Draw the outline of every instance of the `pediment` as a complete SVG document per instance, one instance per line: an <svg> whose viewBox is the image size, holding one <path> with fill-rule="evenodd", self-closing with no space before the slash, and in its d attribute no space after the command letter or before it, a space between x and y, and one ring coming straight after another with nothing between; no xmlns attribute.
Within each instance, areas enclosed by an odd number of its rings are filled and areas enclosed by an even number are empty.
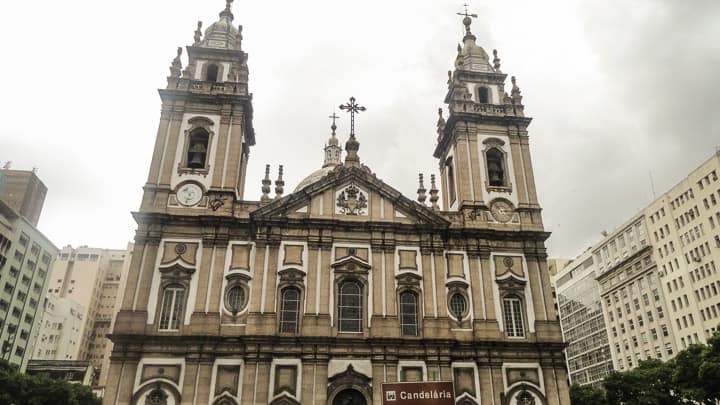
<svg viewBox="0 0 720 405"><path fill-rule="evenodd" d="M250 217L254 220L267 220L291 218L311 218L356 221L395 222L410 224L421 224L445 228L451 223L432 210L404 196L397 190L380 179L366 167L349 167L339 166L325 176L295 192L279 199L274 200L251 213Z"/></svg>
<svg viewBox="0 0 720 405"><path fill-rule="evenodd" d="M502 289L509 290L523 290L527 281L519 278L518 278L511 273L509 275L503 278L496 278L496 282Z"/></svg>
<svg viewBox="0 0 720 405"><path fill-rule="evenodd" d="M355 273L360 272L368 272L371 268L370 264L359 258L354 256L347 256L340 259L331 264L331 267L337 272L351 272Z"/></svg>

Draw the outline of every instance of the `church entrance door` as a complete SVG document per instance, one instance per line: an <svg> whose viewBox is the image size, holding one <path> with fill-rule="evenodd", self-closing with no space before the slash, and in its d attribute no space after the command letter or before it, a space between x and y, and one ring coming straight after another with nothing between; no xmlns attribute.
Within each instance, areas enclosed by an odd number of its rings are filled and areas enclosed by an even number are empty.
<svg viewBox="0 0 720 405"><path fill-rule="evenodd" d="M353 389L345 389L336 395L331 405L368 405L363 395L359 392Z"/></svg>

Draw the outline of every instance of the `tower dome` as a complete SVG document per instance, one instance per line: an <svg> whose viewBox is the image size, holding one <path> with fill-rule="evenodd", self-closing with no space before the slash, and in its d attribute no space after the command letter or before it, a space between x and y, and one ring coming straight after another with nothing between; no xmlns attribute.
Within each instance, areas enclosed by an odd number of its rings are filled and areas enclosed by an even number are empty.
<svg viewBox="0 0 720 405"><path fill-rule="evenodd" d="M224 49L239 49L241 34L238 28L233 25L234 15L232 14L231 7L233 0L226 0L226 7L219 15L219 20L211 25L205 30L204 37L200 45L202 47Z"/></svg>

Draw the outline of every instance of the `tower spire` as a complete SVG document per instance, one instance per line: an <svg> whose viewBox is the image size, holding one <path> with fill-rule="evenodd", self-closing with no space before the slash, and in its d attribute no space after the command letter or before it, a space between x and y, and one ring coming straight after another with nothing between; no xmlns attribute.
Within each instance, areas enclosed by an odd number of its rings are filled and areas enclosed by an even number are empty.
<svg viewBox="0 0 720 405"><path fill-rule="evenodd" d="M331 136L328 141L324 149L325 155L323 167L336 166L341 163L340 158L341 153L343 149L339 146L339 142L336 136L336 119L340 117L333 111L333 114L327 118L332 118L331 132Z"/></svg>
<svg viewBox="0 0 720 405"><path fill-rule="evenodd" d="M228 17L231 21L234 19L234 15L233 15L231 10L232 6L232 4L234 0L226 0L226 6L224 10L220 13L220 17Z"/></svg>
<svg viewBox="0 0 720 405"><path fill-rule="evenodd" d="M470 6L466 3L463 4L464 8L464 12L457 13L457 15L464 16L462 21L465 27L466 32L465 35L464 40L469 39L475 40L476 38L471 31L470 26L472 22L472 18L476 18L479 16L476 14L468 14L468 6Z"/></svg>

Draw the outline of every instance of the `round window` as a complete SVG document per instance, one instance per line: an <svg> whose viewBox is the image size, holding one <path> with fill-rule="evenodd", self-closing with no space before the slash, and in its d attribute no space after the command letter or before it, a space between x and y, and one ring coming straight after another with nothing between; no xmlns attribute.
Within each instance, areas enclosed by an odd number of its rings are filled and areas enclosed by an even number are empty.
<svg viewBox="0 0 720 405"><path fill-rule="evenodd" d="M226 305L229 311L234 315L244 308L245 304L245 289L237 284L229 289L226 298Z"/></svg>
<svg viewBox="0 0 720 405"><path fill-rule="evenodd" d="M467 303L466 299L464 295L460 293L454 293L450 299L450 310L452 315L459 320L463 318L466 313L467 309Z"/></svg>

